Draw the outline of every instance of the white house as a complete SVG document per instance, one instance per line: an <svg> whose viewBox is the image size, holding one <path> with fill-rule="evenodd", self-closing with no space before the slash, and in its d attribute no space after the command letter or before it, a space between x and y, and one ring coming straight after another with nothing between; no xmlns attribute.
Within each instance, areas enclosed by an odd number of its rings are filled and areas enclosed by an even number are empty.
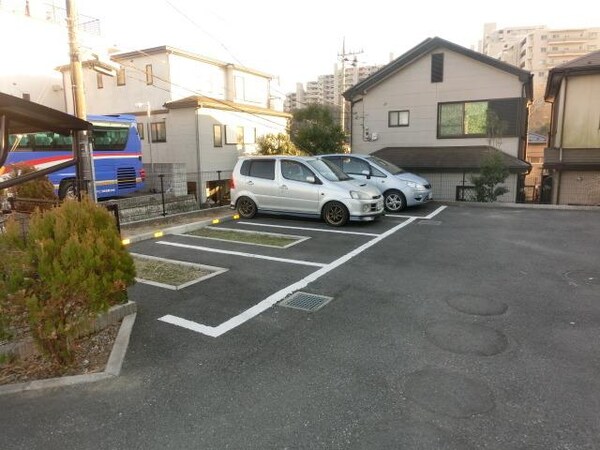
<svg viewBox="0 0 600 450"><path fill-rule="evenodd" d="M532 97L532 77L529 72L436 37L427 39L344 93L344 97L351 103L351 147L353 152L376 155L430 179L436 200L460 200L470 185L470 176L478 171L485 154L492 148L500 149L505 163L512 173L504 184L511 190L500 201L515 201L522 185L524 175L529 169L529 164L523 161L527 134L528 103Z"/></svg>
<svg viewBox="0 0 600 450"><path fill-rule="evenodd" d="M283 112L283 101L272 95L273 76L262 72L213 59L168 46L111 55L111 60L120 67L115 76L111 77L92 70L89 65L84 64L84 80L88 113L101 114L129 113L138 116L138 130L143 140L143 159L151 167L164 163L185 163L189 189L196 192L201 202L206 200L207 192L218 179L227 180L238 157L242 154L256 152L256 138L265 134L285 132L290 115ZM70 67L61 67L65 86L70 85ZM67 111L73 111L72 99L68 98Z"/></svg>

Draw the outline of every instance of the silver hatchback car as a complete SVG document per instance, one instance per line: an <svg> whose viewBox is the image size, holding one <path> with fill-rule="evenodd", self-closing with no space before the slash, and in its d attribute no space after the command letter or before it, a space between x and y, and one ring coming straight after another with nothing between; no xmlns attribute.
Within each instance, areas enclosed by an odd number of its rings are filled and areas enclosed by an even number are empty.
<svg viewBox="0 0 600 450"><path fill-rule="evenodd" d="M370 221L384 214L383 199L378 190L363 181L355 180L347 175L333 164L327 161L311 157L275 156L241 157L234 167L231 185L231 207L237 209L242 218L251 218L258 212L294 215L308 217L320 217L330 226L342 226L350 220L363 221Z"/></svg>
<svg viewBox="0 0 600 450"><path fill-rule="evenodd" d="M352 177L377 187L384 197L384 203L386 211L392 213L399 212L407 207L419 205L429 202L433 199L432 189L429 181L415 174L403 170L392 163L370 155L344 154L333 154L320 156L334 164Z"/></svg>

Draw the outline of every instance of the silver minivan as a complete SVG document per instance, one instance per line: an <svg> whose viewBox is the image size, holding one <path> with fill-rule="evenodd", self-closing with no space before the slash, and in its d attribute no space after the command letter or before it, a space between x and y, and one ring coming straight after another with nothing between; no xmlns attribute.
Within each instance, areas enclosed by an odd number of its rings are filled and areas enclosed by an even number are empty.
<svg viewBox="0 0 600 450"><path fill-rule="evenodd" d="M382 194L376 189L363 181L356 180L350 177L330 162L312 157L276 156L241 157L234 167L231 183L231 208L237 208L240 217L251 218L258 212L280 214L287 214L308 217L320 217L330 226L342 226L350 220L363 221L370 221L382 215L384 211Z"/></svg>
<svg viewBox="0 0 600 450"><path fill-rule="evenodd" d="M399 212L407 207L419 205L429 202L433 198L431 186L429 181L415 174L408 172L385 160L370 155L344 154L332 154L319 156L333 163L344 172L354 178L368 183L377 188L384 195L384 203L386 211L392 213Z"/></svg>

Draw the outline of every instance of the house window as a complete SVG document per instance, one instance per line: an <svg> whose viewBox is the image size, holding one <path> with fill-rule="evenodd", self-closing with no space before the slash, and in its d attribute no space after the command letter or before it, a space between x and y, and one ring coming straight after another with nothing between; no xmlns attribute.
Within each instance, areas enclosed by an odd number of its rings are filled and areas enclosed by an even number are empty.
<svg viewBox="0 0 600 450"><path fill-rule="evenodd" d="M236 129L236 143L239 145L243 145L244 143L244 127L242 126L237 126Z"/></svg>
<svg viewBox="0 0 600 450"><path fill-rule="evenodd" d="M155 122L151 123L151 140L153 143L158 142L166 142L166 124L163 120L163 122Z"/></svg>
<svg viewBox="0 0 600 450"><path fill-rule="evenodd" d="M547 39L547 35L541 35L541 40L546 40Z"/></svg>
<svg viewBox="0 0 600 450"><path fill-rule="evenodd" d="M438 104L438 138L456 138L485 137L491 134L507 137L512 136L518 136L519 122L521 115L522 100L518 98L510 99L483 101L443 103Z"/></svg>
<svg viewBox="0 0 600 450"><path fill-rule="evenodd" d="M401 111L389 111L388 116L388 127L404 127L409 126L409 110L403 110Z"/></svg>
<svg viewBox="0 0 600 450"><path fill-rule="evenodd" d="M222 126L219 124L214 124L213 127L213 137L214 147L222 147L223 145Z"/></svg>
<svg viewBox="0 0 600 450"><path fill-rule="evenodd" d="M117 72L117 86L124 86L126 83L125 72L125 68L119 68Z"/></svg>
<svg viewBox="0 0 600 450"><path fill-rule="evenodd" d="M225 125L225 144L228 145L233 145L237 144L237 127L233 125Z"/></svg>
<svg viewBox="0 0 600 450"><path fill-rule="evenodd" d="M98 89L102 89L103 87L103 76L101 73L97 73L96 75L97 81L97 87Z"/></svg>
<svg viewBox="0 0 600 450"><path fill-rule="evenodd" d="M436 54L431 54L431 83L439 82L443 82L444 68L444 53L440 53Z"/></svg>
<svg viewBox="0 0 600 450"><path fill-rule="evenodd" d="M543 54L544 53L546 52L546 48L545 47L541 47L540 50Z"/></svg>
<svg viewBox="0 0 600 450"><path fill-rule="evenodd" d="M152 66L151 64L147 64L145 67L146 83L148 85L152 85L153 83L153 73Z"/></svg>
<svg viewBox="0 0 600 450"><path fill-rule="evenodd" d="M137 123L137 128L138 134L141 140L145 139L144 138L144 124L142 123Z"/></svg>

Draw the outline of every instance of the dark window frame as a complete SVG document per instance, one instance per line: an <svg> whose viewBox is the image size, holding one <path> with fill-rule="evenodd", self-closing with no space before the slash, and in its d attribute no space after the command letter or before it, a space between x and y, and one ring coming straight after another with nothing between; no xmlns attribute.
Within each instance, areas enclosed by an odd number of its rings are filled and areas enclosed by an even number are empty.
<svg viewBox="0 0 600 450"><path fill-rule="evenodd" d="M126 84L126 79L125 68L121 67L123 68L118 69L117 72L116 80L117 86L125 86Z"/></svg>
<svg viewBox="0 0 600 450"><path fill-rule="evenodd" d="M160 143L167 142L167 138L166 123L164 120L159 122L153 122L150 124L151 134L151 143ZM160 131L162 127L162 132Z"/></svg>
<svg viewBox="0 0 600 450"><path fill-rule="evenodd" d="M153 73L152 64L146 64L145 68L146 82L147 85L153 85Z"/></svg>
<svg viewBox="0 0 600 450"><path fill-rule="evenodd" d="M465 112L465 105L469 103L487 103L487 111L491 111L498 112L501 108L505 108L507 102L524 101L520 98L517 97L513 98L482 99L463 101L438 102L437 125L436 133L437 139L448 139L483 138L489 137L488 130L484 133L472 134L464 134ZM462 104L462 133L459 135L441 135L441 116L442 106L450 104ZM503 116L498 119L506 121L510 119L514 120L514 124L508 123L508 128L502 136L506 138L513 137L518 137L522 126L522 116L520 111L516 110L514 117ZM519 108L519 105L508 105L512 107Z"/></svg>
<svg viewBox="0 0 600 450"><path fill-rule="evenodd" d="M97 73L96 76L97 80L97 89L103 89L103 76L101 73Z"/></svg>
<svg viewBox="0 0 600 450"><path fill-rule="evenodd" d="M223 147L223 129L221 124L213 124L213 146L216 147Z"/></svg>
<svg viewBox="0 0 600 450"><path fill-rule="evenodd" d="M408 127L410 124L410 110L391 110L393 111L388 111L388 127ZM407 115L407 123L405 124L401 124L400 122L401 113L406 113ZM397 120L398 119L396 124L392 123L392 114L396 113L398 114Z"/></svg>
<svg viewBox="0 0 600 450"><path fill-rule="evenodd" d="M144 123L139 123L139 122L135 125L137 125L137 131L140 138L140 140L144 140L145 133L144 132Z"/></svg>
<svg viewBox="0 0 600 450"><path fill-rule="evenodd" d="M444 76L444 53L431 53L431 83L439 83L443 82Z"/></svg>

